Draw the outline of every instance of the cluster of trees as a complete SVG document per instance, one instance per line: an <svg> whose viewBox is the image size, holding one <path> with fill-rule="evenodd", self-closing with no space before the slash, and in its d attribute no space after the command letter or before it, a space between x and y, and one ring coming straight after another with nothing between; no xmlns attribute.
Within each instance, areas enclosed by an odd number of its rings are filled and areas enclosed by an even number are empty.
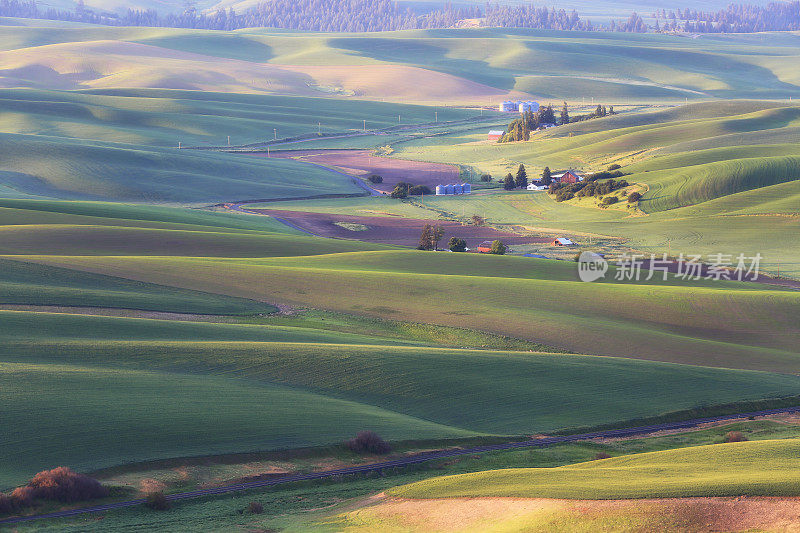
<svg viewBox="0 0 800 533"><path fill-rule="evenodd" d="M541 29L564 30L592 31L596 30L591 21L582 21L575 10L568 13L565 10L545 7L538 7L531 5L487 5L485 15L487 27L512 27Z"/></svg>
<svg viewBox="0 0 800 533"><path fill-rule="evenodd" d="M410 196L429 194L433 194L430 188L424 185L415 185L404 182L399 182L395 187L391 194L391 197L396 199L400 198L401 199Z"/></svg>
<svg viewBox="0 0 800 533"><path fill-rule="evenodd" d="M444 234L444 228L438 225L426 224L423 229L417 249L429 251L438 250L438 244Z"/></svg>
<svg viewBox="0 0 800 533"><path fill-rule="evenodd" d="M222 9L209 13L198 12L190 0L182 13L162 14L154 10L128 10L123 13L111 13L95 11L84 6L83 0L79 0L74 11L51 9L40 9L34 0L0 0L0 16L35 18L124 26L172 27L198 29L229 30L252 27L271 27L289 29L331 32L368 32L453 27L459 20L482 17L482 10L477 7L454 7L449 4L421 15L391 0L275 0L265 1L241 13L231 9Z"/></svg>
<svg viewBox="0 0 800 533"><path fill-rule="evenodd" d="M557 124L554 111L551 105L546 106L548 107L541 106L537 112L527 111L518 118L512 121L507 128L507 132L499 139L499 143L509 142L526 141L530 139L530 133L537 130L544 125L548 125Z"/></svg>
<svg viewBox="0 0 800 533"><path fill-rule="evenodd" d="M572 184L554 183L550 185L549 193L555 196L556 201L561 202L577 197L599 197L607 195L619 189L628 187L629 183L625 180L617 180L611 179L601 182L597 181L597 173L585 181ZM618 202L616 197L607 197L603 199L603 203L607 205Z"/></svg>
<svg viewBox="0 0 800 533"><path fill-rule="evenodd" d="M16 488L9 496L0 492L0 513L18 512L26 507L33 505L38 500L47 500L65 503L72 503L100 498L108 496L109 490L92 477L77 473L66 467L59 467L54 469L39 472L24 486Z"/></svg>
<svg viewBox="0 0 800 533"><path fill-rule="evenodd" d="M769 31L793 31L800 30L800 1L771 3L765 6L747 4L731 4L724 9L714 12L703 12L687 8L683 10L679 9L669 11L662 9L653 13L653 17L657 19L655 31L680 31L692 33L745 33Z"/></svg>
<svg viewBox="0 0 800 533"><path fill-rule="evenodd" d="M612 20L610 26L610 31L615 32L644 33L648 32L648 26L641 17L635 12L630 15L627 21L619 22Z"/></svg>
<svg viewBox="0 0 800 533"><path fill-rule="evenodd" d="M618 189L630 186L626 180L615 181L614 178L603 182L591 181L585 182L585 185L576 192L576 196L580 197L605 196Z"/></svg>
<svg viewBox="0 0 800 533"><path fill-rule="evenodd" d="M598 118L615 115L617 114L612 105L607 108L603 105L598 105L594 111L588 114L575 116L568 120L570 122L578 122L591 119ZM562 116L566 111L566 102L564 106L564 111L562 111Z"/></svg>
<svg viewBox="0 0 800 533"><path fill-rule="evenodd" d="M567 103L564 102L558 121L552 106L540 107L536 113L528 111L522 114L520 118L515 119L508 125L507 130L504 134L498 141L500 143L524 141L530 140L530 134L545 125L562 125L591 119L604 117L616 114L612 106L607 108L603 105L598 105L594 111L587 114L571 117L569 111Z"/></svg>
<svg viewBox="0 0 800 533"><path fill-rule="evenodd" d="M154 10L129 10L123 13L109 13L86 8L82 0L78 0L74 10L60 10L52 8L40 8L35 0L0 0L0 16L59 20L121 26L144 26L223 30L232 30L250 27L265 27L328 32L365 32L444 28L456 26L461 20L483 18L486 26L497 27L590 31L647 32L649 27L635 11L626 21L611 21L610 26L594 26L591 21L581 19L576 11L526 5L509 5L487 4L484 9L476 6L457 7L447 4L443 7L420 14L392 0L276 0L264 1L241 13L231 9L206 13L198 12L190 0L182 13L161 14ZM784 31L800 30L800 1L771 3L763 6L748 4L734 4L715 12L703 12L690 9L660 10L652 15L656 18L655 31L679 31L697 33Z"/></svg>
<svg viewBox="0 0 800 533"><path fill-rule="evenodd" d="M504 179L503 186L505 190L513 190L519 188L527 189L528 183L527 172L523 164L520 165L515 175L508 173Z"/></svg>

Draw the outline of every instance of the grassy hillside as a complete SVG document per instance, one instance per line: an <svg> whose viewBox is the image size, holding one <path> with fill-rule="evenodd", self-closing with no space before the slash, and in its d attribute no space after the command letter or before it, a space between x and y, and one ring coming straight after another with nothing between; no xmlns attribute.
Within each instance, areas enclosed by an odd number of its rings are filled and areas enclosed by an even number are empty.
<svg viewBox="0 0 800 533"><path fill-rule="evenodd" d="M649 416L700 405L792 395L800 392L800 381L794 376L714 369L585 356L422 347L351 334L292 327L192 323L24 312L2 312L1 355L5 378L3 423L16 428L17 438L0 446L5 466L0 472L3 485L10 485L49 465L65 463L80 469L93 469L133 461L199 454L238 452L340 442L360 429L375 429L387 438L402 439L539 432ZM46 407L59 424L43 426L38 418L27 416L32 409L39 412ZM612 402L595 401L609 390L615 391ZM54 441L61 443L56 450L38 443ZM309 402L319 406L309 416Z"/></svg>
<svg viewBox="0 0 800 533"><path fill-rule="evenodd" d="M797 140L800 133L797 107L767 102L736 101L682 106L655 112L625 113L606 118L574 123L538 133L528 142L500 144L483 141L485 131L476 129L471 136L462 132L433 140L419 139L394 145L398 157L473 165L474 172L489 172L496 177L515 172L520 163L525 163L530 178L537 178L546 165L552 169L571 168L592 172L605 169L612 164L620 164L629 181L645 194L634 210L621 203L614 209L599 209L595 201L555 202L548 194L523 192L426 199L427 206L455 217L483 215L494 225L522 226L554 233L592 234L596 240L610 237L623 240L631 247L646 253L697 254L763 254L762 270L774 274L800 277L800 254L791 236L799 229L797 191L799 174Z"/></svg>
<svg viewBox="0 0 800 533"><path fill-rule="evenodd" d="M759 441L695 447L627 456L550 469L508 469L432 479L391 490L390 495L409 498L429 498L497 496L603 499L662 497L766 495L771 496L796 496L798 492L798 472L797 455L800 445L796 439Z"/></svg>
<svg viewBox="0 0 800 533"><path fill-rule="evenodd" d="M82 367L78 366L0 363L3 400L7 407L2 414L4 427L14 427L14 442L3 446L0 452L5 466L0 474L0 484L5 487L16 485L37 471L55 464L69 464L81 470L135 461L166 457L312 445L342 440L364 427L373 427L396 439L410 433L430 437L460 436L465 432L357 403L327 398L311 393L278 386L219 377L166 374L142 371ZM32 421L29 412L51 413L52 422L45 427Z"/></svg>
<svg viewBox="0 0 800 533"><path fill-rule="evenodd" d="M9 65L5 85L96 89L142 87L278 94L355 96L361 98L444 103L497 101L511 91L529 93L544 99L559 100L653 101L742 97L751 98L784 98L797 95L800 79L791 68L798 43L779 34L765 34L757 40L747 35L703 36L697 39L669 35L563 32L510 29L478 29L389 32L377 34L302 34L261 29L220 32L142 28L59 28L11 27L1 42L3 62Z"/></svg>
<svg viewBox="0 0 800 533"><path fill-rule="evenodd" d="M603 354L716 366L796 372L797 360L794 339L798 326L795 310L799 304L797 292L769 289L761 285L742 285L708 282L700 285L644 283L640 285L611 283L588 284L577 281L555 281L549 270L559 270L556 280L575 276L573 264L523 258L477 257L402 251L413 266L406 270L393 252L348 253L336 267L323 257L229 260L153 257L103 257L22 256L27 260L173 286L250 298L266 297L297 305L307 305L351 313L456 326L470 325L487 331L529 339L583 353ZM503 271L529 271L521 278L510 277ZM217 273L223 270L228 274L222 279Z"/></svg>

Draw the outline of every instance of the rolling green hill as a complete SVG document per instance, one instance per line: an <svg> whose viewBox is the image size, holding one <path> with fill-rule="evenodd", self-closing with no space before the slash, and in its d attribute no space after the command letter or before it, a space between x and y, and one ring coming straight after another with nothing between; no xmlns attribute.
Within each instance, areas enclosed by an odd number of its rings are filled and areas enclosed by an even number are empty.
<svg viewBox="0 0 800 533"><path fill-rule="evenodd" d="M389 495L408 498L443 498L487 496L598 499L645 498L667 498L697 496L795 496L799 493L797 455L800 445L797 439L785 439L712 445L632 455L555 468L499 470L431 479L390 490Z"/></svg>
<svg viewBox="0 0 800 533"><path fill-rule="evenodd" d="M538 432L651 416L695 406L792 395L800 392L800 380L793 376L573 355L452 349L417 346L357 335L295 327L194 323L42 313L1 311L0 354L3 370L4 425L16 428L15 439L0 444L0 455L4 458L0 481L9 486L45 467L65 463L78 469L93 469L129 462L188 455L240 452L341 442L353 433L369 427L392 439L407 439ZM46 408L59 423L45 426L29 412ZM594 401L613 389L614 402ZM60 442L58 449L40 444L45 442Z"/></svg>
<svg viewBox="0 0 800 533"><path fill-rule="evenodd" d="M794 338L799 327L795 312L800 294L759 285L708 282L704 284L614 283L587 284L577 281L556 281L575 275L573 263L556 263L561 274L551 279L552 261L512 257L505 258L469 256L469 264L455 255L403 251L415 267L404 271L394 252L347 253L338 268L319 256L268 259L224 260L209 258L79 256L18 256L25 260L184 288L250 298L263 298L357 314L462 327L466 325L501 334L528 339L584 353L612 355L714 366L796 372L798 363ZM535 273L541 264L542 274L527 274L520 278L497 275L507 266ZM391 296L386 295L387 280L391 280Z"/></svg>

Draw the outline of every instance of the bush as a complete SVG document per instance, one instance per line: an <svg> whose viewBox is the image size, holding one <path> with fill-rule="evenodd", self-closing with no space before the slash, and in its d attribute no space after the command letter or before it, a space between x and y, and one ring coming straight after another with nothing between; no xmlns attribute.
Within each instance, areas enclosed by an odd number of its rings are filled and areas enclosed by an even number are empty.
<svg viewBox="0 0 800 533"><path fill-rule="evenodd" d="M395 199L399 199L406 198L408 195L408 189L399 185L395 187L390 196Z"/></svg>
<svg viewBox="0 0 800 533"><path fill-rule="evenodd" d="M725 436L724 443L743 442L748 440L742 432L738 431L729 431Z"/></svg>
<svg viewBox="0 0 800 533"><path fill-rule="evenodd" d="M379 175L373 174L368 177L369 181L374 184L378 184L383 183L383 177Z"/></svg>
<svg viewBox="0 0 800 533"><path fill-rule="evenodd" d="M638 192L632 192L628 195L627 202L630 203L635 203L637 202L641 199L642 195Z"/></svg>
<svg viewBox="0 0 800 533"><path fill-rule="evenodd" d="M12 512L16 508L15 503L13 499L5 494L0 493L0 514L7 514Z"/></svg>
<svg viewBox="0 0 800 533"><path fill-rule="evenodd" d="M617 164L613 164L609 166L607 170L609 171L613 171L618 170L622 168L621 165Z"/></svg>
<svg viewBox="0 0 800 533"><path fill-rule="evenodd" d="M498 240L492 242L490 253L497 255L503 255L506 253L507 249L506 245Z"/></svg>
<svg viewBox="0 0 800 533"><path fill-rule="evenodd" d="M356 453L368 453L380 455L389 453L391 450L391 446L387 443L376 433L372 431L363 431L358 433L356 437L347 441L347 447L352 451Z"/></svg>
<svg viewBox="0 0 800 533"><path fill-rule="evenodd" d="M15 506L20 507L30 506L34 503L35 497L35 490L31 487L27 486L23 486L15 489L10 496Z"/></svg>
<svg viewBox="0 0 800 533"><path fill-rule="evenodd" d="M482 226L485 222L484 218L479 215L472 215L471 220L472 224L476 226Z"/></svg>
<svg viewBox="0 0 800 533"><path fill-rule="evenodd" d="M407 195L423 195L427 194L428 195L432 194L432 190L428 187L424 185L416 185L410 186L407 190Z"/></svg>
<svg viewBox="0 0 800 533"><path fill-rule="evenodd" d="M170 503L162 491L148 493L146 497L145 506L153 510L163 511L170 509Z"/></svg>
<svg viewBox="0 0 800 533"><path fill-rule="evenodd" d="M467 244L465 240L456 237L452 237L448 244L450 251L455 252L465 252Z"/></svg>
<svg viewBox="0 0 800 533"><path fill-rule="evenodd" d="M262 504L258 502L254 501L251 501L248 505L248 511L252 514L261 514L264 512L264 508Z"/></svg>
<svg viewBox="0 0 800 533"><path fill-rule="evenodd" d="M482 174L480 177L480 181L483 182L491 182L492 180L492 176L489 174Z"/></svg>
<svg viewBox="0 0 800 533"><path fill-rule="evenodd" d="M594 459L597 460L607 459L611 458L611 455L605 452L599 452L595 455Z"/></svg>
<svg viewBox="0 0 800 533"><path fill-rule="evenodd" d="M608 196L603 198L602 203L604 205L610 205L614 204L618 202L618 198L615 196Z"/></svg>
<svg viewBox="0 0 800 533"><path fill-rule="evenodd" d="M110 493L100 482L88 476L74 472L66 467L59 467L54 469L40 472L34 476L28 484L33 490L34 498L41 499L54 500L64 503L71 503L105 497Z"/></svg>

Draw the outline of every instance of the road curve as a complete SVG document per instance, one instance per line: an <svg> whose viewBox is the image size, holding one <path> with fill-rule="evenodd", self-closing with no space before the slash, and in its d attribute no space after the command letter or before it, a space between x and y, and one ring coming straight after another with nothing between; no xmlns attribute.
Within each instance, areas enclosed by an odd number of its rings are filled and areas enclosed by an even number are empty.
<svg viewBox="0 0 800 533"><path fill-rule="evenodd" d="M305 474L296 474L272 479L233 484L212 488L171 494L166 497L171 501L176 501L279 485L293 482L328 478L367 472L379 472L389 468L403 467L433 460L488 452L526 448L539 448L558 444L602 438L613 438L639 436L666 430L687 429L707 423L739 419L746 417L790 413L800 413L800 406L688 420L685 421L594 432L483 446L429 452L382 462ZM0 521L0 525L12 524L42 519L63 518L82 514L95 513L131 507L144 504L145 498L131 500L43 514L7 518Z"/></svg>

